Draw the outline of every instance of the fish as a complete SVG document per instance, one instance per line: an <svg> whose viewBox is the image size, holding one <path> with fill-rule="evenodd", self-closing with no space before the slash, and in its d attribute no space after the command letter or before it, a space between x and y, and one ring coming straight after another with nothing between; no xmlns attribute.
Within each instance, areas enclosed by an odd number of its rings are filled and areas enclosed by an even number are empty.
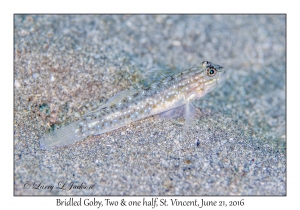
<svg viewBox="0 0 300 210"><path fill-rule="evenodd" d="M82 116L80 120L58 129L47 133L40 138L40 148L47 150L67 146L83 140L92 135L98 135L109 132L134 122L150 116L169 112L183 106L185 110L185 121L184 130L188 129L190 119L192 118L193 101L199 99L219 86L224 83L227 70L222 66L205 61L201 63L183 71L175 72L171 70L150 69L146 74L148 79L144 84L137 87L130 88L117 94L95 110Z"/></svg>

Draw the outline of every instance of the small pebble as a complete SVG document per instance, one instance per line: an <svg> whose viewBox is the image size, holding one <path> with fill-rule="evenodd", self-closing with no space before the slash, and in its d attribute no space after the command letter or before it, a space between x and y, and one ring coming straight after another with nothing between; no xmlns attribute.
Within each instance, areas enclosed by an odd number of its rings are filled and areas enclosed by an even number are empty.
<svg viewBox="0 0 300 210"><path fill-rule="evenodd" d="M15 80L15 87L18 88L21 86L20 82L17 80Z"/></svg>
<svg viewBox="0 0 300 210"><path fill-rule="evenodd" d="M37 73L35 73L31 76L35 79L39 77L39 74Z"/></svg>

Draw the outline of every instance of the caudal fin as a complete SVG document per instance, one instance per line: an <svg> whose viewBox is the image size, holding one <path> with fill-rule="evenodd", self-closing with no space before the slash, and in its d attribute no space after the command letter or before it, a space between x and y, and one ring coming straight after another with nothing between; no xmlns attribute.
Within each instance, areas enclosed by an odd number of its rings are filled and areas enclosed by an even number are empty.
<svg viewBox="0 0 300 210"><path fill-rule="evenodd" d="M73 144L84 139L86 136L83 135L79 132L75 132L78 131L78 122L75 122L52 132L50 132L44 135L44 136L40 138L40 148L43 149L47 149L45 150L56 148Z"/></svg>

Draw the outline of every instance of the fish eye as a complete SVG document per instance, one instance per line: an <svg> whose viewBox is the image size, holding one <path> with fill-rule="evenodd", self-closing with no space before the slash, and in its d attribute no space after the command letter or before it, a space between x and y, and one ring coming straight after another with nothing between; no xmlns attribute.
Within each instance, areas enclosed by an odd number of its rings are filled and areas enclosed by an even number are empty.
<svg viewBox="0 0 300 210"><path fill-rule="evenodd" d="M213 77L212 76L216 75L217 72L215 68L208 68L207 71L207 76Z"/></svg>

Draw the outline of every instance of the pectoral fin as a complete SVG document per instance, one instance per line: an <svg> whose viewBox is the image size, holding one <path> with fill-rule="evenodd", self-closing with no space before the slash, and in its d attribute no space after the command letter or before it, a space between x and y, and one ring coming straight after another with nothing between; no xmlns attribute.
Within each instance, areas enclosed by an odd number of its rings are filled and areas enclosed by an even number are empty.
<svg viewBox="0 0 300 210"><path fill-rule="evenodd" d="M187 132L189 128L190 123L194 120L196 112L196 108L193 103L188 100L185 100L185 119L184 130Z"/></svg>

